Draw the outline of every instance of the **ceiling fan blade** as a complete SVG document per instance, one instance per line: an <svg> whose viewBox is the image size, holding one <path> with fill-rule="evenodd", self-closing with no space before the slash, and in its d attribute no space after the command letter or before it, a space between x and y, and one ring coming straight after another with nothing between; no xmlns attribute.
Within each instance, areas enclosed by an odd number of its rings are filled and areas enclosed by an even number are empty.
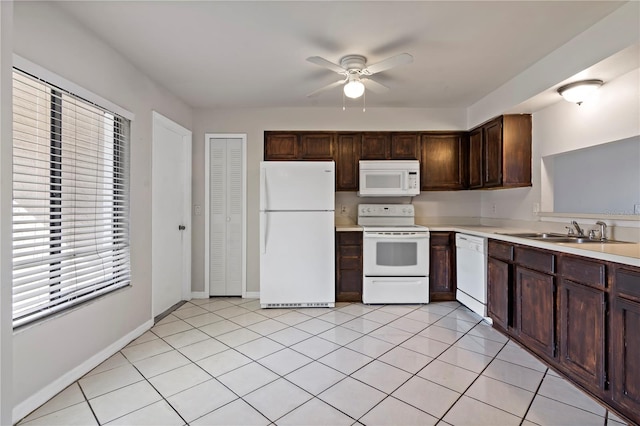
<svg viewBox="0 0 640 426"><path fill-rule="evenodd" d="M407 53L403 53L398 55L388 58L384 60L368 66L363 70L363 74L370 75L378 73L400 65L407 64L413 62L413 56Z"/></svg>
<svg viewBox="0 0 640 426"><path fill-rule="evenodd" d="M307 97L312 97L322 92L333 88L342 85L347 80L342 79L342 80L337 81L328 85L318 89L308 94Z"/></svg>
<svg viewBox="0 0 640 426"><path fill-rule="evenodd" d="M313 56L308 58L307 57L307 61L317 65L331 70L337 73L345 73L346 70L340 66L321 57L317 56Z"/></svg>
<svg viewBox="0 0 640 426"><path fill-rule="evenodd" d="M362 78L361 80L364 84L366 88L374 92L375 93L383 93L389 90L389 88L381 83L378 82L369 78Z"/></svg>

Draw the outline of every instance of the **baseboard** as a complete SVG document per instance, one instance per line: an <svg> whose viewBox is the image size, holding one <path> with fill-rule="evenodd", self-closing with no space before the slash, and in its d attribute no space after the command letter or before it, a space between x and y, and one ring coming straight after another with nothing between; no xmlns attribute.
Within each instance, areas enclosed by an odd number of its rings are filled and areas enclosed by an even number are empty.
<svg viewBox="0 0 640 426"><path fill-rule="evenodd" d="M243 298L250 298L259 299L260 295L260 292L245 292L245 295L244 293Z"/></svg>
<svg viewBox="0 0 640 426"><path fill-rule="evenodd" d="M17 422L26 416L63 390L71 384L99 365L104 361L116 353L125 346L148 330L153 326L153 319L146 322L73 369L63 375L17 405L13 408L12 413L13 423Z"/></svg>
<svg viewBox="0 0 640 426"><path fill-rule="evenodd" d="M191 294L191 298L194 299L207 299L211 296L209 294L203 291L201 292L196 292L192 291Z"/></svg>

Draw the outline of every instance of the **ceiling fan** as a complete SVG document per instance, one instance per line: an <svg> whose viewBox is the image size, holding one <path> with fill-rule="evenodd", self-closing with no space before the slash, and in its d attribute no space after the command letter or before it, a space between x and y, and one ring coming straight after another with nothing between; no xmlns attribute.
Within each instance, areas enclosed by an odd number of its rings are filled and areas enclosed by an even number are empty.
<svg viewBox="0 0 640 426"><path fill-rule="evenodd" d="M370 78L371 75L393 68L397 66L413 62L413 56L407 53L401 53L371 65L367 66L365 57L361 55L348 55L341 58L339 65L318 56L307 57L307 61L331 70L345 77L340 80L309 93L307 96L312 97L324 91L343 85L344 95L350 98L358 98L364 94L365 87L377 93L381 93L387 91L388 87Z"/></svg>

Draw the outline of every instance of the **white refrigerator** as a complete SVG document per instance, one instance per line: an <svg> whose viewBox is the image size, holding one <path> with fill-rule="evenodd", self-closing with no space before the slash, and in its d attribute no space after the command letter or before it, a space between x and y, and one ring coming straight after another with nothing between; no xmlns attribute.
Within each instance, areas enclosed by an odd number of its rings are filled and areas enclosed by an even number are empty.
<svg viewBox="0 0 640 426"><path fill-rule="evenodd" d="M260 167L260 302L262 308L331 307L335 306L335 257L334 252L335 162L287 161L264 161Z"/></svg>

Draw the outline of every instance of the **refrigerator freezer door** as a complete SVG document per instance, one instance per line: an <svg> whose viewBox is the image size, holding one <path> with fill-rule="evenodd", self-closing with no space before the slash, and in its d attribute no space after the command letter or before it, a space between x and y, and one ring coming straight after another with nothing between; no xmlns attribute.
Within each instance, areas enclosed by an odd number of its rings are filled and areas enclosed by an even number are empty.
<svg viewBox="0 0 640 426"><path fill-rule="evenodd" d="M262 307L327 306L333 308L335 301L334 216L334 212L274 212L272 213L262 213L261 228L260 280L260 302Z"/></svg>
<svg viewBox="0 0 640 426"><path fill-rule="evenodd" d="M334 199L335 189L335 162L287 161L283 162L267 161L261 163L260 188L260 211L321 211L334 210L335 203Z"/></svg>

